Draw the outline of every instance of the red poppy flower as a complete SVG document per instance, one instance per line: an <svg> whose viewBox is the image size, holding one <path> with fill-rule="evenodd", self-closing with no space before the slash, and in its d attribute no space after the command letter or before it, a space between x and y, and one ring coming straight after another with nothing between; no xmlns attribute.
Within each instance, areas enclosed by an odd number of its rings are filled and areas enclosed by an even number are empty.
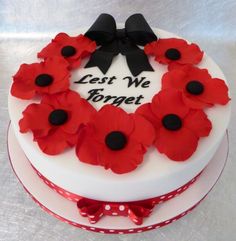
<svg viewBox="0 0 236 241"><path fill-rule="evenodd" d="M173 38L170 38L166 39L160 39L156 41L150 43L145 46L144 50L147 55L153 55L155 56L155 60L162 64L178 63L181 64L197 64L201 61L203 57L203 53L197 45L193 43L192 44L188 44L185 40L181 39Z"/></svg>
<svg viewBox="0 0 236 241"><path fill-rule="evenodd" d="M192 110L183 103L182 96L182 92L172 89L162 90L158 94L154 96L152 102L141 106L137 109L136 113L143 115L144 117L152 123L156 130L156 138L154 144L159 152L165 154L171 159L175 161L184 161L190 157L195 151L197 147L199 138L201 137L208 136L211 130L212 126L210 121L202 110Z"/></svg>
<svg viewBox="0 0 236 241"><path fill-rule="evenodd" d="M152 144L154 139L155 131L150 122L141 116L136 114L128 114L123 110L121 108L110 105L105 105L96 113L88 124L80 130L76 151L78 157L80 161L94 165L100 165L105 167L105 169L109 169L118 174L126 173L135 169L143 160L143 156L146 151L146 148Z"/></svg>
<svg viewBox="0 0 236 241"><path fill-rule="evenodd" d="M220 79L216 78L212 78L206 69L200 69L196 67L189 65L183 66L174 67L172 66L170 71L164 74L162 78L162 89L167 89L172 88L177 89L182 91L185 104L192 108L196 109L200 109L211 106L215 104L219 104L224 105L228 103L230 99L228 95L228 88L224 81Z"/></svg>
<svg viewBox="0 0 236 241"><path fill-rule="evenodd" d="M41 103L37 104L30 104L23 112L23 118L19 122L20 132L25 133L29 131L32 131L35 140L38 144L41 150L45 153L51 155L59 154L68 147L71 147L75 145L77 140L77 136L80 126L88 121L92 114L96 112L94 108L85 100L81 98L76 92L72 91L68 91L58 94L50 95L46 95L42 98Z"/></svg>
<svg viewBox="0 0 236 241"><path fill-rule="evenodd" d="M49 44L38 53L38 57L41 58L47 58L53 56L59 56L64 58L68 61L70 70L80 66L81 60L83 58L94 52L96 48L96 44L95 41L93 41L86 37L81 34L81 35L75 37L71 37L65 33L59 33Z"/></svg>
<svg viewBox="0 0 236 241"><path fill-rule="evenodd" d="M22 64L19 69L17 73L13 77L13 83L11 89L11 94L16 97L23 99L29 99L33 98L37 94L53 94L67 90L69 87L69 83L70 73L68 70L68 63L64 59L56 57L48 58L45 62L29 64Z"/></svg>

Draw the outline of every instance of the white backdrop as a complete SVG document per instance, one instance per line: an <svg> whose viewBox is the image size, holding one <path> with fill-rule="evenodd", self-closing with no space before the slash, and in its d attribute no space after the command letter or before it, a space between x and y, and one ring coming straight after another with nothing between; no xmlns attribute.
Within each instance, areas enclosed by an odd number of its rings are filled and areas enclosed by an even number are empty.
<svg viewBox="0 0 236 241"><path fill-rule="evenodd" d="M230 147L230 153L227 165L221 179L203 203L190 214L179 221L161 229L133 235L106 235L87 232L67 225L44 213L31 199L24 191L12 172L8 159L6 143L6 131L9 120L7 108L7 101L8 89L11 82L11 77L20 65L29 55L34 54L48 41L49 37L60 31L76 33L76 29L83 26L90 26L97 16L103 12L112 14L118 22L124 22L129 15L138 12L142 13L153 27L158 27L175 33L194 42L195 41L215 60L222 69L230 85L232 99L235 104L236 92L235 84L236 76L236 0L225 0L221 1L215 0L178 0L165 0L161 1L149 0L126 0L122 1L110 0L34 0L0 0L0 241L62 241L71 240L76 241L111 240L134 241L132 240L179 241L235 241L236 213L236 157L236 137L236 129L234 124L236 120L236 112L233 104L233 110L231 124L229 129Z"/></svg>

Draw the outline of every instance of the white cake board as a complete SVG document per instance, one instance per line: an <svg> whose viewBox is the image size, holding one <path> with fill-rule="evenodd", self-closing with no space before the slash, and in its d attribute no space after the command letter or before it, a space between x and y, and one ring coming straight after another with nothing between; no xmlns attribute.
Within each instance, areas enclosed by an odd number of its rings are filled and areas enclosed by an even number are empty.
<svg viewBox="0 0 236 241"><path fill-rule="evenodd" d="M193 184L184 192L178 196L155 207L150 217L144 219L143 225L136 225L130 221L127 217L114 217L108 216L104 217L95 224L90 224L87 218L80 216L75 203L64 198L46 185L38 176L32 168L24 153L20 147L10 125L8 132L8 142L9 158L13 169L17 177L25 189L30 195L36 203L37 203L47 212L65 222L83 229L103 233L119 234L128 233L142 232L163 226L171 223L182 217L198 205L211 190L219 178L224 168L228 154L228 141L227 134L225 135L219 148L209 164L194 184Z"/></svg>

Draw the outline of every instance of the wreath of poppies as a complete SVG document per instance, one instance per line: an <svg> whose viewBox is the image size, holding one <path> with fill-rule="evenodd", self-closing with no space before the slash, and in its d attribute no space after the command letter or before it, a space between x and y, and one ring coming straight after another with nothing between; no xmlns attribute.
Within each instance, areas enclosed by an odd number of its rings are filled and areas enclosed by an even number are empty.
<svg viewBox="0 0 236 241"><path fill-rule="evenodd" d="M127 173L135 169L143 161L143 157L149 147L153 145L159 152L164 154L173 161L185 161L195 152L200 137L207 137L213 127L203 110L216 104L225 105L229 102L228 88L223 80L216 78L212 78L206 69L201 69L195 66L203 59L203 53L196 44L189 44L185 40L173 38L156 40L144 46L144 54L154 56L156 61L162 64L168 65L168 70L162 77L162 88L153 98L151 103L146 103L137 108L136 113L127 113L121 108L107 104L97 111L88 101L80 97L78 93L70 90L70 71L79 67L82 59L95 51L97 47L95 42L83 35L71 37L64 33L60 33L44 48L38 53L38 57L43 59L43 62L30 64L22 64L17 72L13 77L13 82L10 93L15 97L28 100L40 95L41 99L40 103L30 104L23 112L23 117L19 122L20 132L25 133L31 131L34 139L42 151L49 155L56 155L74 146L79 160L85 163L102 166L106 169L110 169L117 174Z"/></svg>

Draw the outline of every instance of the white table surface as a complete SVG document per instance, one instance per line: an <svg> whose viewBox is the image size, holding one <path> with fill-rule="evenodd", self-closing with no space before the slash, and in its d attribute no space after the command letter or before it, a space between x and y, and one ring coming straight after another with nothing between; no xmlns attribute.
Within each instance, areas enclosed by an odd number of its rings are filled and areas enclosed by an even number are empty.
<svg viewBox="0 0 236 241"><path fill-rule="evenodd" d="M159 1L151 0L147 1L143 0L63 0L0 0L0 241L64 241L71 240L76 241L111 240L134 241L132 240L147 241L232 241L236 240L235 236L236 218L236 143L235 132L236 112L233 107L231 123L229 129L230 151L227 165L220 180L208 197L191 213L182 219L161 229L138 234L126 235L108 235L93 233L72 227L50 216L39 208L24 191L12 172L8 159L6 141L7 128L9 120L7 108L7 96L12 76L22 62L29 60L31 55L36 52L49 41L50 37L56 33L62 31L75 34L77 28L90 25L100 13L105 12L112 14L118 22L124 22L131 13L142 12L152 27L158 27L177 34L197 43L217 62L224 72L229 83L233 100L235 104L236 92L235 84L236 78L236 0L197 0L165 0Z"/></svg>

